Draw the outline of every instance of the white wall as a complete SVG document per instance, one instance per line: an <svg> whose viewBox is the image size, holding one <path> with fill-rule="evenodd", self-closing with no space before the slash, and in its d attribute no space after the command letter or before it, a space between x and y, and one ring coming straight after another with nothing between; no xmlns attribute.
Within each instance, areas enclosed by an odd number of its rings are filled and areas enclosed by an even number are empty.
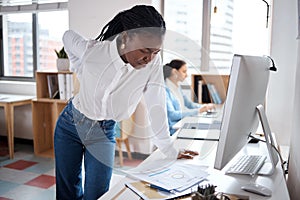
<svg viewBox="0 0 300 200"><path fill-rule="evenodd" d="M119 12L126 9L138 4L151 4L151 0L121 0L123 1L117 0L112 0L108 1L100 0L84 0L86 1L78 0L69 0L69 14L70 18L69 24L71 29L75 30L87 38L94 38L99 35L101 31L103 26L108 22Z"/></svg>
<svg viewBox="0 0 300 200"><path fill-rule="evenodd" d="M289 174L287 184L288 182L288 187L290 194L291 199L299 199L300 193L300 172L299 168L300 164L300 144L299 146L300 136L299 132L300 128L300 114L299 116L300 110L300 58L299 54L300 50L300 42L298 39L297 43L298 47L298 58L297 67L295 75L297 78L296 77L295 88L295 99L294 97L295 102L294 107L293 117L292 124L293 122L291 136L290 151Z"/></svg>
<svg viewBox="0 0 300 200"><path fill-rule="evenodd" d="M289 174L287 182L291 199L299 199L300 193L300 172L299 168L300 164L300 147L299 143L300 139L300 133L299 135L300 125L299 121L300 119L300 63L300 42L296 39L298 34L298 21L297 0L274 0L273 5L273 14L272 19L273 23L272 32L272 38L271 55L276 62L279 71L271 77L270 84L270 88L268 96L268 103L267 107L268 115L272 130L276 133L281 144L290 144Z"/></svg>
<svg viewBox="0 0 300 200"><path fill-rule="evenodd" d="M289 145L293 118L292 114L294 110L295 77L297 54L297 46L296 42L297 32L296 0L273 0L273 12L271 16L272 23L271 50L271 56L274 60L278 69L277 73L271 73L269 91L267 97L267 113L271 128L272 131L276 134L279 144L284 145Z"/></svg>

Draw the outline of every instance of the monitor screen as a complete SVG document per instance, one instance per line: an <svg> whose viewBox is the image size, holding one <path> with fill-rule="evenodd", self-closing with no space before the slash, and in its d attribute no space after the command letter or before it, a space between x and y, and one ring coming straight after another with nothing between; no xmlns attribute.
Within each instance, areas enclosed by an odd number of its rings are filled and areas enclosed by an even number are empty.
<svg viewBox="0 0 300 200"><path fill-rule="evenodd" d="M259 117L257 109L257 105L264 105L271 64L271 58L264 56L261 57L257 56L234 55L233 58L227 93L227 97L224 106L223 116L216 156L214 167L217 169L221 169L245 146L249 139L249 135L255 133L258 127L259 121Z"/></svg>

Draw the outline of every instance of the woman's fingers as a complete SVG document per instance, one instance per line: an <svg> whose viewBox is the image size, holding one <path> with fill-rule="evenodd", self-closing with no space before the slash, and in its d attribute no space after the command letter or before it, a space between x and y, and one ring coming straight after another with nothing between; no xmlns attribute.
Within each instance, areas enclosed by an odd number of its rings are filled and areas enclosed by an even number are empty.
<svg viewBox="0 0 300 200"><path fill-rule="evenodd" d="M199 155L199 153L195 151L187 150L183 150L182 152L181 150L178 156L178 159L193 159L194 156Z"/></svg>

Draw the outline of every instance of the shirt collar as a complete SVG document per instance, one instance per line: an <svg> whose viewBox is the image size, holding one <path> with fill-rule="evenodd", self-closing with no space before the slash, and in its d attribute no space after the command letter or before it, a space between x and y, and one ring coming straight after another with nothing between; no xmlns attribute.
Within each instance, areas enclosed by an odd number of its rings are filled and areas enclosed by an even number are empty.
<svg viewBox="0 0 300 200"><path fill-rule="evenodd" d="M117 69L119 68L123 68L123 67L127 68L128 71L131 71L136 69L130 64L129 63L125 63L120 56L118 51L117 44L117 38L116 36L114 40L110 42L110 53L109 51L112 60L114 64Z"/></svg>
<svg viewBox="0 0 300 200"><path fill-rule="evenodd" d="M168 78L166 78L166 84L171 90L175 90L174 91L179 89L179 86L175 84Z"/></svg>

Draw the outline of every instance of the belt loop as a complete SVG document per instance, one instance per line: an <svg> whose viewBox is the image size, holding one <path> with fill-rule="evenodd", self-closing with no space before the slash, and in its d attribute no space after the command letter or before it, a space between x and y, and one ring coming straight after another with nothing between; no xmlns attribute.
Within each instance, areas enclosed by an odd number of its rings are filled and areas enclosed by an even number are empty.
<svg viewBox="0 0 300 200"><path fill-rule="evenodd" d="M72 101L74 97L73 97L69 98L69 100L67 101L67 105L68 104Z"/></svg>

